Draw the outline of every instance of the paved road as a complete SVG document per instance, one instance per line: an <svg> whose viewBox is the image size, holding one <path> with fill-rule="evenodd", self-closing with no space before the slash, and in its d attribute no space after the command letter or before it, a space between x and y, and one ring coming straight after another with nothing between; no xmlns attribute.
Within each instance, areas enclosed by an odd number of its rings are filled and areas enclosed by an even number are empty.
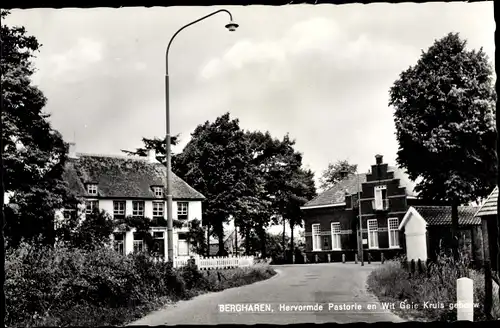
<svg viewBox="0 0 500 328"><path fill-rule="evenodd" d="M221 292L205 294L188 301L182 301L173 306L154 312L130 325L221 324L251 324L262 323L277 324L300 323L318 323L331 322L340 323L363 322L379 322L383 321L398 322L404 321L387 310L382 310L376 298L366 291L366 279L368 275L378 264L367 264L363 267L355 264L327 263L323 264L312 264L281 266L275 268L279 273L270 279L246 286L225 290ZM220 312L219 305L227 304L257 304L261 304L260 312L253 310L234 312ZM280 305L296 306L301 305L323 304L323 310L292 308L285 310ZM342 310L334 307L328 310L329 304L340 306L349 305L353 306L359 305L361 309ZM378 310L367 310L368 304L374 304Z"/></svg>

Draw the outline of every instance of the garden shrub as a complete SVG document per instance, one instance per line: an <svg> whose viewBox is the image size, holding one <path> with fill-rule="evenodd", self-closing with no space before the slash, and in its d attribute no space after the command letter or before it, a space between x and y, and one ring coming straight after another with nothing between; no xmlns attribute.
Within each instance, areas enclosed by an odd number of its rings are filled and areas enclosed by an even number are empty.
<svg viewBox="0 0 500 328"><path fill-rule="evenodd" d="M85 250L67 247L52 247L23 243L18 248L9 250L6 255L5 268L6 278L4 286L6 299L6 307L5 326L61 326L74 325L83 326L118 325L124 321L143 314L167 300L174 301L181 299L186 299L203 292L220 290L252 283L272 276L275 272L266 265L258 265L248 268L214 271L199 271L194 262L180 269L173 269L170 263L156 262L146 254L121 255L108 247L103 247Z"/></svg>

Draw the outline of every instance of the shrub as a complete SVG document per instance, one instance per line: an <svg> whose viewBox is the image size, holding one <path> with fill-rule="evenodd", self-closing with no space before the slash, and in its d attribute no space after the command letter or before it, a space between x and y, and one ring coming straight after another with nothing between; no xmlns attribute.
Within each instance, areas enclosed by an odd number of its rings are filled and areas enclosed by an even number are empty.
<svg viewBox="0 0 500 328"><path fill-rule="evenodd" d="M431 304L443 303L444 308L426 308L422 306L416 311L404 311L409 315L422 317L428 320L437 321L456 321L456 309L450 309L448 305L456 303L456 280L461 277L468 277L474 280L474 302L480 306L474 308L474 316L476 320L485 320L483 305L484 297L484 275L470 268L470 263L467 258L461 257L457 263L451 256L441 254L434 262L429 264L422 274L417 270L412 275L404 257L389 261L385 264L371 273L368 279L368 284L370 288L377 296L385 301L402 301L406 300L420 304L427 302Z"/></svg>
<svg viewBox="0 0 500 328"><path fill-rule="evenodd" d="M23 243L18 248L10 250L6 253L5 270L6 276L5 285L6 307L5 326L58 326L77 325L81 326L118 325L123 321L142 314L169 300L175 301L188 298L202 292L220 290L252 283L272 276L275 272L266 265L257 265L253 267L228 270L200 272L194 262L180 269L175 269L168 263L154 261L148 254L121 255L108 247L102 247L91 250L86 250L64 247L52 247Z"/></svg>

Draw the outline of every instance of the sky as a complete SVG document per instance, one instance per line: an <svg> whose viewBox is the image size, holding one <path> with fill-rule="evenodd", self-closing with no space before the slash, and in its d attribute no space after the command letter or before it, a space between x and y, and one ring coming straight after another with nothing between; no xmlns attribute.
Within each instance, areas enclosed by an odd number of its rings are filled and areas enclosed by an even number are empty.
<svg viewBox="0 0 500 328"><path fill-rule="evenodd" d="M390 88L401 72L417 62L422 50L426 50L436 40L451 32L459 32L472 49L482 48L493 61L495 25L492 2L466 3L457 2L447 3L432 3L376 4L257 6L227 6L240 27L233 33L224 28L230 18L223 12L181 31L174 41L169 54L171 126L173 135L180 133L181 143L173 151L180 152L196 126L228 112L239 120L242 129L270 131L273 136L281 138L287 133L296 141L296 149L303 153L304 166L313 170L317 178L330 162L346 159L358 166L361 172L366 172L375 161L374 156L378 153L384 155L384 162L394 165L398 146L394 133L393 110L388 104ZM208 6L203 7L181 7L65 9L45 9L13 10L4 23L11 25L22 25L43 44L34 63L38 70L33 79L48 99L46 109L54 128L60 131L66 141L76 141L77 152L121 154L121 149L133 149L142 146L141 137L165 137L165 49L171 37L181 26L223 7Z"/></svg>

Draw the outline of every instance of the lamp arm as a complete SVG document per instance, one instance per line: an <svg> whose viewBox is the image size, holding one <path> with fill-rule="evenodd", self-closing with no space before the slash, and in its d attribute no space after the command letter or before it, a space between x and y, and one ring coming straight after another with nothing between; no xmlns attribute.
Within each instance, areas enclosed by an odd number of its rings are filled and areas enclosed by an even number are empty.
<svg viewBox="0 0 500 328"><path fill-rule="evenodd" d="M165 55L166 67L165 65L166 73L167 77L169 72L168 57L170 47L175 37L183 30L188 27L208 18L212 16L221 12L225 12L229 15L231 23L232 21L232 15L228 10L222 9L214 12L198 19L192 22L187 24L182 27L174 34L170 40L166 49Z"/></svg>

